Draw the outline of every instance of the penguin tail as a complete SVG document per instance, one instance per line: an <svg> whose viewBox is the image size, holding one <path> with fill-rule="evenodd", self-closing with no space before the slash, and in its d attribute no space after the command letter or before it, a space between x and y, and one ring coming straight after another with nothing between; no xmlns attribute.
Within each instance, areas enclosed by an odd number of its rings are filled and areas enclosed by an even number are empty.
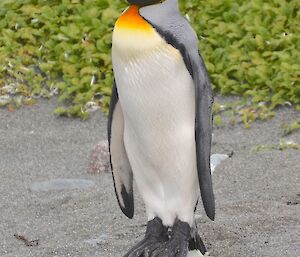
<svg viewBox="0 0 300 257"><path fill-rule="evenodd" d="M189 251L198 250L202 253L203 256L207 251L205 246L200 236L197 231L196 231L191 239L190 238L189 245Z"/></svg>

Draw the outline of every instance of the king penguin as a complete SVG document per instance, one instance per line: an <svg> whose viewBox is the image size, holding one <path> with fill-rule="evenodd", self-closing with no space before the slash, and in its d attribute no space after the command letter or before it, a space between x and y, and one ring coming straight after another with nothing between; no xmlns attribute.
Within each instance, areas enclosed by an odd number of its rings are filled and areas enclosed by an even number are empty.
<svg viewBox="0 0 300 257"><path fill-rule="evenodd" d="M186 257L189 250L198 249L204 254L206 249L198 233L194 215L200 195L207 215L213 221L215 217L215 203L212 185L210 162L212 127L212 109L213 97L208 75L202 58L199 52L197 35L188 22L180 13L177 0L128 0L130 5L117 20L113 31L112 48L112 61L115 80L113 84L108 123L108 136L111 165L116 195L122 212L129 218L134 216L133 179L144 201L148 222L144 239L130 249L123 257Z"/></svg>

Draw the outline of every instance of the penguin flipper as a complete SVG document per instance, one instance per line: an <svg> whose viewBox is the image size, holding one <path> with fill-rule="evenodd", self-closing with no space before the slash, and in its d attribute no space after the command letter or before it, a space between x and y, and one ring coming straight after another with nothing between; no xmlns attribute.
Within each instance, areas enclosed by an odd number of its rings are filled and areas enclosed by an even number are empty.
<svg viewBox="0 0 300 257"><path fill-rule="evenodd" d="M111 168L113 176L114 184L115 191L119 205L122 211L127 217L131 219L134 214L133 184L133 175L124 144L124 140L123 136L124 132L124 121L122 109L120 103L118 99L118 95L116 83L114 81L112 92L109 112L108 121L108 126L107 130L109 146Z"/></svg>
<svg viewBox="0 0 300 257"><path fill-rule="evenodd" d="M196 150L198 177L203 205L207 215L213 221L215 217L215 203L212 182L210 163L212 128L212 112L213 96L208 74L203 60L199 52L197 35L188 22L176 8L177 1L167 1L160 4L141 8L140 13L146 21L148 21L161 37L169 44L180 51L186 67L193 79L195 87L195 106L196 110L195 119L195 130Z"/></svg>
<svg viewBox="0 0 300 257"><path fill-rule="evenodd" d="M213 95L205 65L200 54L197 63L192 62L193 66L194 64L193 70L197 69L195 72L194 77L196 97L195 137L196 143L196 150L197 164L198 176L203 204L207 215L213 221L215 217L215 202L212 183L211 170L210 163L211 147L212 135L213 119L212 115Z"/></svg>

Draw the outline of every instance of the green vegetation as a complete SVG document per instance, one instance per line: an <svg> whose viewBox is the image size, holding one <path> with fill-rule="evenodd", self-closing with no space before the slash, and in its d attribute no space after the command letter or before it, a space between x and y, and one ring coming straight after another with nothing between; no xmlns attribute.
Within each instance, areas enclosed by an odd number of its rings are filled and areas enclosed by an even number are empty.
<svg viewBox="0 0 300 257"><path fill-rule="evenodd" d="M273 144L259 145L257 146L252 149L253 152L258 152L256 153L263 151L277 150L281 151L289 149L300 150L300 145L293 141L288 141L284 139L280 139L279 143L276 145L277 144Z"/></svg>
<svg viewBox="0 0 300 257"><path fill-rule="evenodd" d="M298 130L300 130L300 120L298 121L293 121L292 123L288 124L283 124L283 130L284 128L283 135L284 136L285 136L289 135L294 132Z"/></svg>
<svg viewBox="0 0 300 257"><path fill-rule="evenodd" d="M14 109L23 103L30 104L38 97L49 97L58 92L59 100L63 101L66 107L60 107L54 111L58 114L75 115L84 118L88 116L87 109L93 104L103 106L107 108L112 80L112 70L110 53L111 43L111 34L114 22L118 16L122 7L120 1L92 0L69 0L44 2L44 0L6 0L0 4L0 66L1 70L0 87L0 105L7 105L9 109Z"/></svg>
<svg viewBox="0 0 300 257"><path fill-rule="evenodd" d="M95 106L102 107L103 111L107 111L112 80L112 70L110 53L111 43L111 34L114 22L126 5L125 1L115 0L55 0L51 1L37 0L1 0L0 8L0 106L6 106L10 111L24 104L32 104L40 97L50 97L57 93L63 106L56 109L57 114L78 116L84 118L88 117L88 110ZM215 91L225 95L230 94L242 96L242 103L234 103L225 109L232 112L234 124L234 116L239 114L247 128L255 119L264 119L272 116L274 108L279 105L289 104L300 110L300 0L253 0L249 1L235 0L218 1L190 0L181 2L181 10L187 14L198 34L200 48L210 74ZM217 120L220 126L222 122L218 115Z"/></svg>

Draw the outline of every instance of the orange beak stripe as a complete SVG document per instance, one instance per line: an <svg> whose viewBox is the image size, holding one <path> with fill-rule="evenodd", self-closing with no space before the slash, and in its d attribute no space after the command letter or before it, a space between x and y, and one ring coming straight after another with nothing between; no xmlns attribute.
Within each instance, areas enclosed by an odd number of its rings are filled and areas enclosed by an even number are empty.
<svg viewBox="0 0 300 257"><path fill-rule="evenodd" d="M139 11L139 7L135 5L132 5L121 15L117 21L115 26L119 29L123 28L126 29L144 31L148 31L152 30L152 26L140 15Z"/></svg>

